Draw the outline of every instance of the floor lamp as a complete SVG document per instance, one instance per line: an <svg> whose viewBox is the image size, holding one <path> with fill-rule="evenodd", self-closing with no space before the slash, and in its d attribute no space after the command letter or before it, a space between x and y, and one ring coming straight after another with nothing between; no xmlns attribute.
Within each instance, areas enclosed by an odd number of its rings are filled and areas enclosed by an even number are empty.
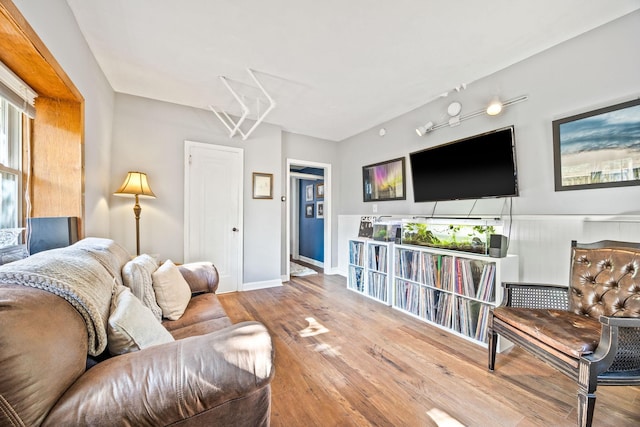
<svg viewBox="0 0 640 427"><path fill-rule="evenodd" d="M135 196L135 204L133 209L136 223L136 255L140 255L139 221L140 217L141 209L139 202L139 197L150 198L154 198L156 197L149 185L146 174L140 172L134 171L128 173L122 185L113 195L127 197Z"/></svg>

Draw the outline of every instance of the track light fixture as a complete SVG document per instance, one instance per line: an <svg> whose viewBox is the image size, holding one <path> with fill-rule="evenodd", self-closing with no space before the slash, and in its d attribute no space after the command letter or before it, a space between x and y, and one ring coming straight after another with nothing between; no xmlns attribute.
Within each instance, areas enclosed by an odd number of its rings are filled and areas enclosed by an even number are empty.
<svg viewBox="0 0 640 427"><path fill-rule="evenodd" d="M434 125L433 122L429 121L424 125L417 128L416 127L416 132L418 135L419 136L424 136L427 132L431 131Z"/></svg>
<svg viewBox="0 0 640 427"><path fill-rule="evenodd" d="M419 136L423 136L432 131L448 126L457 126L462 121L485 114L491 115L492 116L500 114L505 107L527 100L528 96L524 95L502 102L496 96L485 109L480 110L464 115L460 115L461 108L461 104L457 102L450 104L448 108L448 112L451 117L448 121L435 125L430 121L423 126L416 128L416 132Z"/></svg>

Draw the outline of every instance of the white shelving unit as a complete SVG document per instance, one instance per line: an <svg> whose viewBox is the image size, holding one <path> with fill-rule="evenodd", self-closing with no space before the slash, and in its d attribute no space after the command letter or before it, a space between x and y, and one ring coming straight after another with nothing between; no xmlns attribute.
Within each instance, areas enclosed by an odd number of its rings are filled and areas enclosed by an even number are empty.
<svg viewBox="0 0 640 427"><path fill-rule="evenodd" d="M396 245L394 249L394 274L392 290L393 296L392 307L479 344L487 345L486 329L489 310L502 302L501 281L516 281L518 277L518 259L516 255L509 255L504 258L495 258L471 253L436 249L407 245ZM499 352L507 347L509 342L498 342Z"/></svg>
<svg viewBox="0 0 640 427"><path fill-rule="evenodd" d="M391 305L391 283L392 271L393 243L377 241L367 241L366 248L366 295L387 305Z"/></svg>
<svg viewBox="0 0 640 427"><path fill-rule="evenodd" d="M393 242L385 242L368 239L353 239L349 241L349 261L347 287L351 290L355 291L387 305L391 305L391 289L393 246Z"/></svg>
<svg viewBox="0 0 640 427"><path fill-rule="evenodd" d="M366 285L365 280L366 276L365 271L366 240L357 240L353 239L349 241L349 259L347 285L348 289L364 294L366 289L365 286Z"/></svg>

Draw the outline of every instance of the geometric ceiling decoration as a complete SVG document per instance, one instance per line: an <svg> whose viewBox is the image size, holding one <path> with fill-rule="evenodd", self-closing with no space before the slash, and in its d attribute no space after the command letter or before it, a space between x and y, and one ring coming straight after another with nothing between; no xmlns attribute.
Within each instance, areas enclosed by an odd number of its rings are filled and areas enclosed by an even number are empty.
<svg viewBox="0 0 640 427"><path fill-rule="evenodd" d="M247 67L247 71L259 90L266 100L265 103L260 97L250 98L247 101L247 95L241 94L235 89L231 85L228 78L221 76L219 78L241 108L241 114L237 121L232 118L226 111L218 111L216 106L209 105L209 107L217 117L229 131L229 137L232 138L237 134L241 135L242 139L246 140L251 134L263 121L270 112L275 108L276 104L264 87L257 78L251 69ZM256 117L254 124L245 132L242 131L241 127L246 118L249 116L253 107L255 107L254 113ZM267 108L261 112L261 107L264 102ZM247 104L252 105L251 109Z"/></svg>

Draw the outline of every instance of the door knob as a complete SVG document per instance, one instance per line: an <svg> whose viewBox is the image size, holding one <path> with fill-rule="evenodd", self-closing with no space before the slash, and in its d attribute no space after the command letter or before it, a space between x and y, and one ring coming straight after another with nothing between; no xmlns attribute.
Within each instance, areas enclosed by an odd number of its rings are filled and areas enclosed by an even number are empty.
<svg viewBox="0 0 640 427"><path fill-rule="evenodd" d="M232 231L237 232L239 231L239 229L235 227L233 227Z"/></svg>

